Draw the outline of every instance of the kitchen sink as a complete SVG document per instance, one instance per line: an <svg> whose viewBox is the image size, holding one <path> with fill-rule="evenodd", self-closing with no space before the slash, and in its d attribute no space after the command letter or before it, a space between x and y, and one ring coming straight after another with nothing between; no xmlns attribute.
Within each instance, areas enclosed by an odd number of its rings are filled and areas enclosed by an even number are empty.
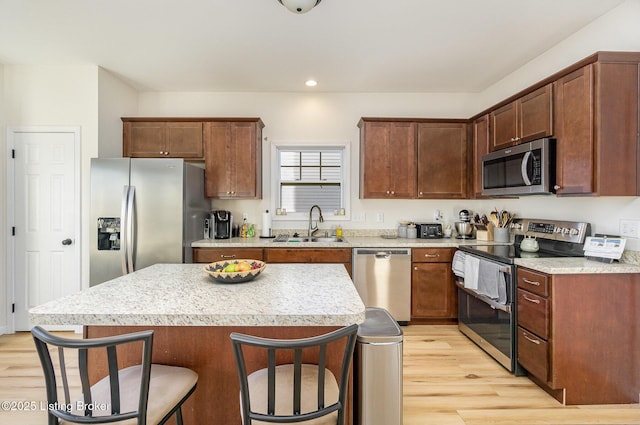
<svg viewBox="0 0 640 425"><path fill-rule="evenodd" d="M302 242L325 243L338 243L345 242L345 239L336 237L281 237L285 235L279 235L273 242Z"/></svg>

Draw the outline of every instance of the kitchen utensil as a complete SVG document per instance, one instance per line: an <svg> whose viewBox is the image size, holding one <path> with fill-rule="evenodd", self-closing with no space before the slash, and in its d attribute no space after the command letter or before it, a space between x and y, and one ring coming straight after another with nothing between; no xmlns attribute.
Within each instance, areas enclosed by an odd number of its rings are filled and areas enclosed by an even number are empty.
<svg viewBox="0 0 640 425"><path fill-rule="evenodd" d="M461 222L456 222L455 225L456 232L458 233L458 238L464 239L465 238L471 238L473 233L474 227L472 223L463 221Z"/></svg>
<svg viewBox="0 0 640 425"><path fill-rule="evenodd" d="M498 215L497 211L492 211L489 216L489 219L492 224L496 227L500 227L499 222Z"/></svg>
<svg viewBox="0 0 640 425"><path fill-rule="evenodd" d="M522 251L531 252L536 252L539 250L539 246L538 242L534 237L526 236L525 237L521 242L520 244L520 248Z"/></svg>

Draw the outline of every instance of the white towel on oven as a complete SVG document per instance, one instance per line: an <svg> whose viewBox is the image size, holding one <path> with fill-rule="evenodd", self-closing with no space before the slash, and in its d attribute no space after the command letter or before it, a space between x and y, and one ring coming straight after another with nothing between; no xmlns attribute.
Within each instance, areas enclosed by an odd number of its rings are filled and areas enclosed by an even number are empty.
<svg viewBox="0 0 640 425"><path fill-rule="evenodd" d="M477 290L478 286L479 265L480 261L477 257L474 257L470 255L466 255L465 261L464 284L465 288Z"/></svg>
<svg viewBox="0 0 640 425"><path fill-rule="evenodd" d="M502 266L489 261L480 261L478 269L478 285L477 292L494 300L499 300L499 286L504 279L500 270Z"/></svg>
<svg viewBox="0 0 640 425"><path fill-rule="evenodd" d="M456 251L453 258L452 265L452 270L455 275L464 278L465 274L465 260L466 254L462 251Z"/></svg>

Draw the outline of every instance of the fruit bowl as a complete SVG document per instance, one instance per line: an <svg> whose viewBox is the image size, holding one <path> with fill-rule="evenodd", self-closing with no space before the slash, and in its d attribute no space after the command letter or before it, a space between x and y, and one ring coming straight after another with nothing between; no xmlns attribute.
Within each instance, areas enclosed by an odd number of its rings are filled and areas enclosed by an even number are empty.
<svg viewBox="0 0 640 425"><path fill-rule="evenodd" d="M215 280L222 283L241 283L251 281L265 269L266 265L263 261L248 259L234 259L215 262L204 266L204 271Z"/></svg>

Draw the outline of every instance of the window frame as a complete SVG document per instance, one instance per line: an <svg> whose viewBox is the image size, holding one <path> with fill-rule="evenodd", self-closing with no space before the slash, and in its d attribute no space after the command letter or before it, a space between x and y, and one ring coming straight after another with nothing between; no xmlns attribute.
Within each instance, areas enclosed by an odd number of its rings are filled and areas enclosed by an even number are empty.
<svg viewBox="0 0 640 425"><path fill-rule="evenodd" d="M350 220L350 203L351 199L350 182L350 143L347 141L328 141L314 142L292 141L271 141L271 157L270 161L272 173L271 184L271 211L273 211L272 218L275 221L308 221L308 212L297 212L293 213L289 212L285 215L278 215L274 212L279 208L280 186L280 168L279 153L280 149L295 150L316 150L337 149L342 150L342 178L340 183L341 191L341 196L343 200L344 215L337 215L332 211L322 211L323 217L326 221L346 221Z"/></svg>

